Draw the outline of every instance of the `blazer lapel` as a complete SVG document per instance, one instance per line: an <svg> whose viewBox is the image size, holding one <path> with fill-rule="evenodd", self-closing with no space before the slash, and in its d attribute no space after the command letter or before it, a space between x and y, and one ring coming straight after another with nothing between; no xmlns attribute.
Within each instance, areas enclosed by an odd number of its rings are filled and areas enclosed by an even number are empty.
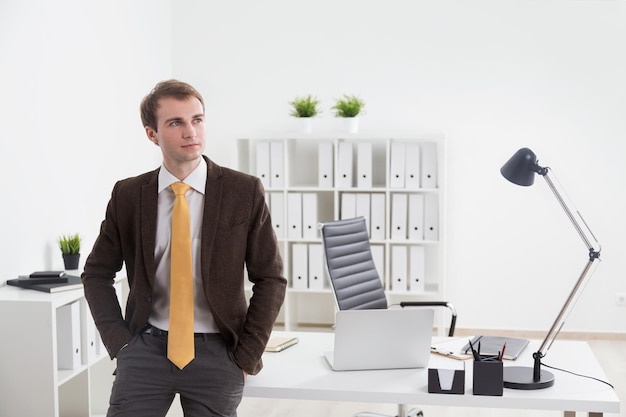
<svg viewBox="0 0 626 417"><path fill-rule="evenodd" d="M158 186L158 176L159 168L153 174L148 182L141 187L141 212L140 216L141 240L144 264L148 279L152 286L154 281L156 266L154 256L154 251L156 239L157 210L158 200L158 196L157 192Z"/></svg>
<svg viewBox="0 0 626 417"><path fill-rule="evenodd" d="M221 167L205 157L207 164L207 179L205 188L203 220L202 227L201 264L202 276L208 276L210 265L211 254L214 246L214 239L217 229L222 197L222 182L218 180L221 176Z"/></svg>

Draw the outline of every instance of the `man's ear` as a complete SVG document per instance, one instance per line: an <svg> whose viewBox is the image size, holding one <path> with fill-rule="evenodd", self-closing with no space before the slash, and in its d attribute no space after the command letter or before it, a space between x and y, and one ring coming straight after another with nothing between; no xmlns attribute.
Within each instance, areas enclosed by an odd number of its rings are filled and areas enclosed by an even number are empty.
<svg viewBox="0 0 626 417"><path fill-rule="evenodd" d="M158 146L159 145L157 135L155 130L149 126L145 126L145 131L148 138L148 139L156 145Z"/></svg>

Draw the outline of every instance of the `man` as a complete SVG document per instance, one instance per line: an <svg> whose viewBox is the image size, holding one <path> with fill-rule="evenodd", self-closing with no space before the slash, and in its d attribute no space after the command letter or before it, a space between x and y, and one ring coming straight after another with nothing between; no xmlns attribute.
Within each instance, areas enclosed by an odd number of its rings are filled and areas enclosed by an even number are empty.
<svg viewBox="0 0 626 417"><path fill-rule="evenodd" d="M86 297L97 327L111 358L117 358L116 378L112 390L108 416L152 417L165 415L177 392L186 416L235 416L247 374L257 374L262 368L261 356L284 298L286 285L282 262L260 179L219 166L203 155L205 143L205 119L203 98L192 86L175 80L160 82L141 102L141 116L148 139L161 149L164 161L159 169L117 182L114 186L100 233L86 262L82 277ZM112 280L125 263L130 290L124 318L114 290ZM180 313L174 289L187 284L188 297L182 306L193 304L188 313ZM169 357L178 345L192 339L188 358L182 361ZM187 241L179 250L179 228L171 223L185 212ZM244 264L254 290L248 306L244 291ZM184 333L170 314L182 314L188 322L187 337L174 336ZM179 273L178 265L182 255L187 273ZM174 204L185 204L182 213ZM179 282L173 278L186 277ZM182 186L182 192L173 193Z"/></svg>

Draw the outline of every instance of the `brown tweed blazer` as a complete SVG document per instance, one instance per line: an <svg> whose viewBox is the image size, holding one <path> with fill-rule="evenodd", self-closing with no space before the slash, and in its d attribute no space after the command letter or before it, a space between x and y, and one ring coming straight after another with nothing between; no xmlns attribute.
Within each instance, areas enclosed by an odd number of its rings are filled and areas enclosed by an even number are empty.
<svg viewBox="0 0 626 417"><path fill-rule="evenodd" d="M204 157L208 164L201 248L201 266L204 291L220 332L231 348L235 360L240 367L250 374L257 374L262 368L261 356L284 298L287 280L283 277L283 264L265 200L263 186L258 178L222 167ZM98 237L86 262L82 277L86 297L104 344L112 358L137 333L145 326L152 308L152 290L155 277L155 263L154 254L157 216L157 196L158 170L117 182L114 187ZM113 279L125 263L130 288L124 317L113 288ZM249 281L253 283L253 296L248 305L244 291L244 264L247 268Z"/></svg>

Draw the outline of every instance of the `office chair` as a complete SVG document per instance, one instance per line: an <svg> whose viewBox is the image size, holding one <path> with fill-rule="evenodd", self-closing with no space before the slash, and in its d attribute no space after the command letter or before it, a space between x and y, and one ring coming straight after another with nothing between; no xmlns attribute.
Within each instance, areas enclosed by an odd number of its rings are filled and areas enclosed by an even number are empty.
<svg viewBox="0 0 626 417"><path fill-rule="evenodd" d="M337 306L339 310L370 309L385 309L389 308L383 285L375 266L371 252L369 237L364 216L355 218L319 223L324 251L326 267ZM456 323L456 311L451 303L444 301L411 301L399 303L400 307L447 307L451 313L451 320L448 335L453 337ZM422 411L416 408L409 410L406 404L398 404L398 412L397 417L414 417L423 415ZM367 412L355 414L355 417L389 417L382 414Z"/></svg>

